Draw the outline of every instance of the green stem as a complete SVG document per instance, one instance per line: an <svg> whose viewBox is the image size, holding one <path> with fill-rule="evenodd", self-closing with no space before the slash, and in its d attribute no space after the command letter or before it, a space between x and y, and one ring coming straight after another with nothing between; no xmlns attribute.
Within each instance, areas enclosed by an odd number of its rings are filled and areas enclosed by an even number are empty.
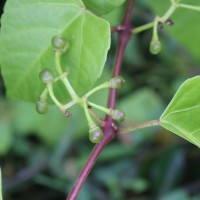
<svg viewBox="0 0 200 200"><path fill-rule="evenodd" d="M200 6L193 6L185 4L179 4L180 9L181 8L184 8L197 11L200 11Z"/></svg>
<svg viewBox="0 0 200 200"><path fill-rule="evenodd" d="M84 95L85 98L87 98L94 93L100 90L105 88L109 88L110 86L109 82L108 81L94 88Z"/></svg>
<svg viewBox="0 0 200 200"><path fill-rule="evenodd" d="M135 125L127 127L123 127L119 128L119 133L122 134L123 134L135 131L141 129L148 127L155 126L161 125L160 124L160 120L154 120L140 124Z"/></svg>
<svg viewBox="0 0 200 200"><path fill-rule="evenodd" d="M62 81L69 93L71 97L74 101L78 101L79 98L75 92L67 78L67 73L63 73L62 68L60 62L61 64L61 54L59 52L55 52L55 60L56 70L59 76L60 76L60 80Z"/></svg>
<svg viewBox="0 0 200 200"><path fill-rule="evenodd" d="M154 23L155 22L152 22L145 24L141 26L137 27L133 29L132 30L132 34L134 34L144 31L153 27Z"/></svg>
<svg viewBox="0 0 200 200"><path fill-rule="evenodd" d="M48 98L48 91L46 87L41 94L40 96L40 100L43 100L41 101L46 102Z"/></svg>
<svg viewBox="0 0 200 200"><path fill-rule="evenodd" d="M61 77L60 75L61 82L62 81L69 93L71 97L74 101L74 102L78 102L80 99L72 87L70 83L67 78L67 73L63 73Z"/></svg>
<svg viewBox="0 0 200 200"><path fill-rule="evenodd" d="M162 17L158 17L154 19L159 21L157 22L161 22L164 23L168 18L169 20L169 18L179 6L179 4L175 4L173 3L167 11ZM133 29L132 30L132 34L140 33L140 32L144 31L153 27L155 22L153 21L154 22L150 22L146 24Z"/></svg>
<svg viewBox="0 0 200 200"><path fill-rule="evenodd" d="M94 119L96 119L96 120L101 126L102 127L106 126L105 125L105 121L100 117L92 110L89 109L89 113L91 114Z"/></svg>
<svg viewBox="0 0 200 200"><path fill-rule="evenodd" d="M102 111L108 115L110 115L111 109L101 106L91 102L88 102L88 104L97 109Z"/></svg>
<svg viewBox="0 0 200 200"><path fill-rule="evenodd" d="M48 92L47 88L46 88L42 91L41 96L45 96L45 93L49 93ZM60 77L57 77L53 79L53 83L58 82L56 81L60 80Z"/></svg>
<svg viewBox="0 0 200 200"><path fill-rule="evenodd" d="M153 41L158 40L159 40L158 37L158 33L157 28L159 19L156 17L154 21L153 30L153 35L152 39Z"/></svg>
<svg viewBox="0 0 200 200"><path fill-rule="evenodd" d="M76 104L78 102L74 102L73 100L71 101L66 104L62 106L62 109L66 110Z"/></svg>
<svg viewBox="0 0 200 200"><path fill-rule="evenodd" d="M174 13L177 8L182 8L198 11L200 11L200 6L195 6L184 4L180 4L174 1L171 1L171 5L170 7L162 17L159 17L159 18L158 22L162 22L163 23L168 19L169 19L172 14ZM135 28L133 29L132 30L132 34L140 33L141 32L151 28L154 26L154 22L150 22L146 24Z"/></svg>
<svg viewBox="0 0 200 200"><path fill-rule="evenodd" d="M55 62L56 70L59 76L61 76L63 73L62 68L60 62L61 64L61 54L57 52L55 52Z"/></svg>
<svg viewBox="0 0 200 200"><path fill-rule="evenodd" d="M52 100L60 109L62 108L62 104L58 101L54 94L53 89L53 84L51 83L47 83L46 87L47 85L47 89Z"/></svg>
<svg viewBox="0 0 200 200"><path fill-rule="evenodd" d="M170 16L174 13L177 8L178 8L179 4L171 4L170 8L169 8L165 14L161 17L161 22L165 22L166 20L170 18Z"/></svg>
<svg viewBox="0 0 200 200"><path fill-rule="evenodd" d="M82 106L83 106L86 118L87 119L89 128L97 127L96 126L96 125L92 119L89 113L87 106L87 102L85 101L86 102L82 102Z"/></svg>

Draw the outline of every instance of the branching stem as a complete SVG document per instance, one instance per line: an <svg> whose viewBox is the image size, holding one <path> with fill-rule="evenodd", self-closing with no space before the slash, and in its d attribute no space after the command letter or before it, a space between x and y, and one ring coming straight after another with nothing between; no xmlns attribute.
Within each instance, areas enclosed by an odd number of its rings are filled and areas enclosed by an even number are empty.
<svg viewBox="0 0 200 200"><path fill-rule="evenodd" d="M179 7L182 8L188 9L196 11L200 11L200 6L195 6L184 4L180 4Z"/></svg>
<svg viewBox="0 0 200 200"><path fill-rule="evenodd" d="M61 76L63 73L62 68L60 63L61 61L61 54L57 52L55 52L55 62L56 70L59 76Z"/></svg>
<svg viewBox="0 0 200 200"><path fill-rule="evenodd" d="M159 22L164 23L167 19L171 18L170 17L179 6L179 4L172 3L168 10L166 12L162 17L157 17L154 19L158 21L156 22ZM146 24L133 29L132 30L132 34L134 34L144 31L153 27L155 23L154 21Z"/></svg>
<svg viewBox="0 0 200 200"><path fill-rule="evenodd" d="M89 128L92 128L96 126L96 125L92 119L89 113L89 111L87 107L87 103L85 102L83 102L83 106L86 118L87 119Z"/></svg>
<svg viewBox="0 0 200 200"><path fill-rule="evenodd" d="M62 108L62 104L58 101L54 94L53 89L53 84L51 83L47 83L47 86L46 84L48 92L51 98L56 105L60 108Z"/></svg>
<svg viewBox="0 0 200 200"><path fill-rule="evenodd" d="M87 98L94 93L100 90L105 88L109 88L110 86L108 81L94 88L84 95L86 98Z"/></svg>
<svg viewBox="0 0 200 200"><path fill-rule="evenodd" d="M135 2L135 0L127 0L127 9L121 25L118 26L111 29L111 31L119 33L118 45L113 69L113 77L120 75L122 66L122 62L124 57L124 53L128 42L132 34L138 33L153 27L155 23L151 22L145 25L136 28L132 30L130 25L132 12ZM115 137L117 132L117 128L114 123L114 122L109 114L105 120L104 128L103 126L104 137L100 143L96 144L94 148L85 165L79 175L67 199L68 200L75 200L79 193L83 184L88 176L98 157L106 145ZM176 9L180 7L184 8L185 6L178 3L174 0L171 0L172 2L171 6L163 16L164 17L158 17L154 19L159 21L155 22L157 23L159 22L164 23L173 14ZM145 123L140 125L134 126L127 130L121 128L121 133L129 131L133 131L142 128L159 125L159 120L155 120L153 121ZM117 98L117 93L116 89L110 88L109 93L108 108L115 109L116 102ZM96 87L92 92L87 93L87 97L101 88ZM87 115L90 116L88 112L87 103L83 104L83 105ZM194 7L187 7L188 9L194 9ZM197 9L195 8L195 10L199 10Z"/></svg>
<svg viewBox="0 0 200 200"><path fill-rule="evenodd" d="M104 137L102 141L100 143L96 144L92 152L87 161L75 183L67 199L68 200L75 200L82 186L89 174L99 155L107 144L114 138L116 134L116 130L113 125L114 123L111 117L107 116L105 121L105 125L103 129L104 133ZM118 45L113 71L113 76L117 76L120 75L125 49L130 38L131 34L131 24L130 26L132 11L134 6L135 0L128 0L127 9L123 20L122 25L124 28L123 30L119 32L119 36ZM114 108L116 103L116 101L117 93L115 89L110 89L108 104L109 109L110 108Z"/></svg>
<svg viewBox="0 0 200 200"><path fill-rule="evenodd" d="M100 110L108 115L110 114L111 109L98 105L89 101L88 103L90 103L88 104L95 108L99 110Z"/></svg>

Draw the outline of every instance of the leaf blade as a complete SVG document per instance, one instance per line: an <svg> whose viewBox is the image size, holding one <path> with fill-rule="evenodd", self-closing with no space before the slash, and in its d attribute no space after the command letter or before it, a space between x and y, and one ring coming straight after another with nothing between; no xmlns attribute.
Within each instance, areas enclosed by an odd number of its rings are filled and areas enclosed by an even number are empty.
<svg viewBox="0 0 200 200"><path fill-rule="evenodd" d="M200 122L199 118L200 112L200 95L198 91L200 87L200 76L197 76L187 80L182 84L173 98L163 113L160 118L160 125L166 129L173 132L183 138L189 141L199 147L200 147Z"/></svg>
<svg viewBox="0 0 200 200"><path fill-rule="evenodd" d="M69 79L77 92L81 94L87 91L95 82L102 72L105 62L108 50L110 46L110 31L109 24L103 20L86 11L81 1L47 0L36 0L27 2L22 0L20 1L8 1L2 18L2 22L0 56L0 60L2 67L2 72L7 89L7 95L12 98L17 99L22 99L28 101L36 101L43 87L39 79L38 75L41 70L46 67L53 68L54 64L53 55L53 50L51 46L51 38L57 34L63 34L69 40L70 48L68 52L63 56L62 61L65 70L69 71ZM69 97L65 90L56 86L57 93L59 98L66 101ZM84 48L80 45L82 35L80 36L81 31L84 36ZM90 79L84 73L86 74L90 72ZM94 41L95 38L95 43L90 42L87 38ZM86 54L87 49L91 54ZM81 74L85 76L80 78Z"/></svg>

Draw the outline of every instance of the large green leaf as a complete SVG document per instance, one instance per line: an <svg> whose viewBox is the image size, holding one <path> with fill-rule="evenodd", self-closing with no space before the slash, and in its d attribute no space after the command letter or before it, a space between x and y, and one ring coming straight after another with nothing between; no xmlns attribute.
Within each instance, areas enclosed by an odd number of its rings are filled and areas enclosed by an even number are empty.
<svg viewBox="0 0 200 200"><path fill-rule="evenodd" d="M87 8L91 10L100 15L105 14L106 14L112 11L123 4L126 0L113 0L115 1L107 0L83 0L83 1Z"/></svg>
<svg viewBox="0 0 200 200"><path fill-rule="evenodd" d="M8 0L5 7L1 22L2 24L0 36L0 63L4 80L6 85L8 96L14 99L22 99L28 101L36 101L43 87L38 76L39 72L44 68L51 68L55 76L53 50L51 46L51 39L54 35L59 34L66 36L70 44L69 50L62 56L62 63L64 70L67 70L69 74L69 79L78 94L82 94L93 85L101 74L110 44L110 28L108 22L94 15L86 10L81 0L16 0L18 1ZM57 93L60 99L65 100L69 97L63 87L56 87Z"/></svg>
<svg viewBox="0 0 200 200"><path fill-rule="evenodd" d="M199 60L200 56L199 49L200 41L199 37L200 31L200 27L198 24L198 20L200 20L200 12L179 8L174 13L170 18L174 21L174 25L169 27L165 26L165 28L169 34L179 42L187 50L198 60ZM157 15L162 16L167 10L170 6L170 0L162 0L164 1L156 0L150 0L152 1L147 1L147 2L153 10L154 11L156 16ZM181 3L186 3L186 4L199 6L200 5L199 1L193 0L182 0Z"/></svg>
<svg viewBox="0 0 200 200"><path fill-rule="evenodd" d="M196 76L196 77L189 79L183 83L180 87L172 100L160 118L160 125L183 138L200 147L200 91L199 93L200 85L200 76Z"/></svg>

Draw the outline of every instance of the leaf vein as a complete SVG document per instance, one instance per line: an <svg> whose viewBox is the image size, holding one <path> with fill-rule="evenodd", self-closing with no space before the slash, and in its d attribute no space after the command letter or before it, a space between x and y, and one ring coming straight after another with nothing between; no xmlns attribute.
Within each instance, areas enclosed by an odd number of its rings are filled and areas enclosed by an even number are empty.
<svg viewBox="0 0 200 200"><path fill-rule="evenodd" d="M169 113L170 114L168 114L162 117L165 118L166 118L174 114L183 112L192 110L198 108L200 108L200 105L196 105L198 106L195 106L188 108L177 110L174 111Z"/></svg>

